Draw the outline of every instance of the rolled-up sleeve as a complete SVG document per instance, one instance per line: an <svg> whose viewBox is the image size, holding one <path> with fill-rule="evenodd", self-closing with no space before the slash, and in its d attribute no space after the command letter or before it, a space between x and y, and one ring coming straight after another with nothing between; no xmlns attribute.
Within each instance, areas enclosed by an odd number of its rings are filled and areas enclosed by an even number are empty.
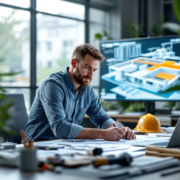
<svg viewBox="0 0 180 180"><path fill-rule="evenodd" d="M55 82L51 80L47 81L46 81L43 87L41 92L40 99L44 109L46 115L50 125L50 127L54 134L56 138L74 138L80 133L83 128L82 126L69 122L68 121L66 117L66 114L63 105L63 101L65 93L63 92L63 88L58 84Z"/></svg>
<svg viewBox="0 0 180 180"><path fill-rule="evenodd" d="M91 104L88 109L87 111L87 115L89 116L91 121L96 125L96 127L103 129L107 129L106 128L114 123L115 123L115 121L107 115L107 114L102 107L100 102L93 89L91 89Z"/></svg>

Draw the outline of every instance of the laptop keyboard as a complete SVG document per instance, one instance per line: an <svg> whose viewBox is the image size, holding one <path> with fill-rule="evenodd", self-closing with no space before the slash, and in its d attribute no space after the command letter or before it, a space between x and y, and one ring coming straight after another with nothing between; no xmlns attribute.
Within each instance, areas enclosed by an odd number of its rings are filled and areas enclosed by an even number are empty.
<svg viewBox="0 0 180 180"><path fill-rule="evenodd" d="M160 143L151 144L153 145L163 147L167 147L168 143L169 142L164 142Z"/></svg>

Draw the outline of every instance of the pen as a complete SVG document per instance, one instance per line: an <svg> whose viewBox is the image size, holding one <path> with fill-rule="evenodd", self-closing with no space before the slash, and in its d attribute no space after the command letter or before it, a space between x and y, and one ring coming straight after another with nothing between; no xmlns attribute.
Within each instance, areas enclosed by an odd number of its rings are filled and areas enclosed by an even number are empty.
<svg viewBox="0 0 180 180"><path fill-rule="evenodd" d="M59 145L66 146L70 146L72 145L66 144L56 144Z"/></svg>
<svg viewBox="0 0 180 180"><path fill-rule="evenodd" d="M119 128L121 128L121 122L119 122ZM115 127L116 127L114 123L113 125ZM123 137L124 139L124 136Z"/></svg>
<svg viewBox="0 0 180 180"><path fill-rule="evenodd" d="M57 150L61 148L65 148L63 147L48 147L40 146L35 147L42 150Z"/></svg>
<svg viewBox="0 0 180 180"><path fill-rule="evenodd" d="M123 127L120 121L119 124L119 128ZM123 138L126 138L127 139L124 135Z"/></svg>

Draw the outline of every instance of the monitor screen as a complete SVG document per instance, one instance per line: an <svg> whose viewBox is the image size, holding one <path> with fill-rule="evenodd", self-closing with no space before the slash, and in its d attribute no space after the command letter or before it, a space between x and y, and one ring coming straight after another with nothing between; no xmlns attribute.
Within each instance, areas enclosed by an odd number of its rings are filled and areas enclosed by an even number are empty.
<svg viewBox="0 0 180 180"><path fill-rule="evenodd" d="M180 37L162 37L160 38L149 38L133 39L104 41L100 43L100 51L106 59L101 63L100 74L100 99L111 100L150 100L154 101L155 100L165 101L170 100L180 100L180 90L165 92L168 89L176 85L180 85Z"/></svg>

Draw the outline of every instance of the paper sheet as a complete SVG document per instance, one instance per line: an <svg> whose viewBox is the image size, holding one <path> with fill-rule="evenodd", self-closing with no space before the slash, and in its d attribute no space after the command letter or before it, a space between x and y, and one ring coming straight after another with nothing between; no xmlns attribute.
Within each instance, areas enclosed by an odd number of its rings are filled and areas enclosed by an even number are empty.
<svg viewBox="0 0 180 180"><path fill-rule="evenodd" d="M176 127L161 127L161 128L165 133L172 134L174 132L175 128Z"/></svg>
<svg viewBox="0 0 180 180"><path fill-rule="evenodd" d="M100 147L104 149L109 148L107 149L112 148L112 150L116 148L123 149L123 148L127 148L132 144L143 141L150 140L163 140L167 138L165 137L159 137L157 138L156 136L138 135L137 134L136 139L132 140L122 139L119 141L106 141L102 139L96 139L92 140L86 139L75 139L69 140L71 139L65 140L67 139L62 139L50 141L39 142L35 142L34 145L49 146L61 146L63 145L64 147L75 148L80 149L88 147Z"/></svg>
<svg viewBox="0 0 180 180"><path fill-rule="evenodd" d="M121 154L125 152L131 155L133 158L145 155L145 147L138 147L130 146L132 147L128 147L130 148L125 150L113 151L105 152L101 155L106 156L108 156L113 155L117 157Z"/></svg>
<svg viewBox="0 0 180 180"><path fill-rule="evenodd" d="M52 150L46 151L48 150L38 150L38 157L48 156L57 154L61 155L66 154L73 154L77 153L86 155L86 148L102 148L103 150L103 155L117 155L117 156L121 153L126 152L130 153L133 157L135 157L146 154L145 153L145 147L138 147L130 146L134 143L150 140L161 140L169 137L161 137L145 135L136 135L136 139L132 140L122 139L119 141L106 141L102 139L60 139L56 140L39 142L35 142L34 145L43 146L50 146L48 147L55 146L64 146L64 149ZM19 145L15 147L20 147L23 145Z"/></svg>

